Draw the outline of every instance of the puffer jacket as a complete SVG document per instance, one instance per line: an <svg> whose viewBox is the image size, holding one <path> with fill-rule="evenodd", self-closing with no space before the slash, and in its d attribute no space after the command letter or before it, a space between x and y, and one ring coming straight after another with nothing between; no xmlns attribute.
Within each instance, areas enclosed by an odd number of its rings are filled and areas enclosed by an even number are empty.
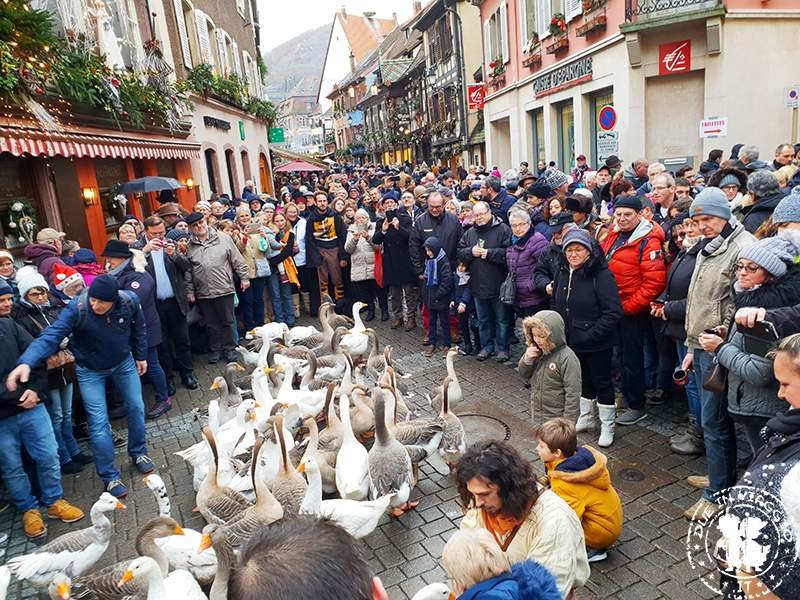
<svg viewBox="0 0 800 600"><path fill-rule="evenodd" d="M688 292L686 306L686 346L691 349L699 349L698 337L703 330L729 323L734 311L734 304L731 292L731 283L735 277L734 267L741 249L753 243L755 239L738 221L735 226L728 224L720 235L708 241L698 255Z"/></svg>
<svg viewBox="0 0 800 600"><path fill-rule="evenodd" d="M623 511L620 499L612 485L605 455L590 446L579 447L573 456L546 463L545 465L551 489L570 505L580 519L587 547L597 549L605 549L615 542L621 533L623 518Z"/></svg>
<svg viewBox="0 0 800 600"><path fill-rule="evenodd" d="M39 272L49 283L53 283L53 268L56 263L64 263L61 257L53 246L45 243L28 244L23 251L24 258L34 264Z"/></svg>
<svg viewBox="0 0 800 600"><path fill-rule="evenodd" d="M785 196L781 191L777 193L763 198L758 199L756 203L744 209L742 222L746 230L753 233L770 217L777 206Z"/></svg>
<svg viewBox="0 0 800 600"><path fill-rule="evenodd" d="M635 315L649 310L651 301L658 297L664 289L666 278L666 267L663 254L664 233L662 228L642 218L625 244L612 251L613 246L620 233L616 228L603 240L602 247L611 271L614 275L620 295L625 315Z"/></svg>
<svg viewBox="0 0 800 600"><path fill-rule="evenodd" d="M571 272L569 264L563 256L553 284L552 306L562 317L566 325L566 337L569 347L576 352L595 352L612 348L615 342L615 333L617 325L623 314L620 298L615 279L610 271L599 246L595 246L586 263L576 270Z"/></svg>
<svg viewBox="0 0 800 600"><path fill-rule="evenodd" d="M148 347L158 346L162 340L162 334L160 318L156 307L155 286L155 280L146 270L146 259L141 251L133 250L134 256L116 269L110 270L109 274L114 275L118 282L120 290L127 290L134 293L138 297L145 319L147 334Z"/></svg>
<svg viewBox="0 0 800 600"><path fill-rule="evenodd" d="M556 585L555 579L545 567L531 559L520 563L513 564L511 572L506 573L487 579L472 586L466 590L459 596L459 600L561 600L562 597Z"/></svg>
<svg viewBox="0 0 800 600"><path fill-rule="evenodd" d="M186 255L191 267L186 273L187 294L193 294L198 299L210 299L229 295L235 293L234 274L238 275L241 280L249 280L246 263L234 242L230 237L210 229L206 240L202 242L193 236L190 237Z"/></svg>
<svg viewBox="0 0 800 600"><path fill-rule="evenodd" d="M685 340L686 335L685 322L687 296L697 257L701 249L701 245L697 244L691 248L681 250L671 264L667 279L665 291L660 297L664 302L664 313L667 318L661 326L661 333L675 340Z"/></svg>
<svg viewBox="0 0 800 600"><path fill-rule="evenodd" d="M369 237L366 239L362 237L357 238L353 235L361 229L355 224L349 226L345 243L345 250L350 256L350 266L351 264L350 277L351 281L364 281L373 280L375 277L374 271L375 267L375 250L381 248L374 245L372 241L375 231L375 224L370 222L368 229Z"/></svg>
<svg viewBox="0 0 800 600"><path fill-rule="evenodd" d="M526 363L524 353L518 364L518 371L523 378L531 380L531 416L534 423L539 424L554 417L563 417L573 421L577 419L581 392L581 370L579 361L573 350L566 345L564 321L556 311L546 310L524 319L523 325L527 346L535 344L533 337L534 332L549 341L541 348L542 354L531 364Z"/></svg>
<svg viewBox="0 0 800 600"><path fill-rule="evenodd" d="M515 308L525 308L544 304L548 302L548 296L535 288L534 269L541 255L547 250L549 243L545 236L537 232L531 226L527 233L506 249L506 260L509 272L513 273L515 278L516 296L514 304Z"/></svg>
<svg viewBox="0 0 800 600"><path fill-rule="evenodd" d="M506 251L511 242L511 233L510 228L494 215L488 224L481 226L475 225L464 233L458 244L457 256L460 261L467 264L471 275L470 282L470 288L475 298L482 299L493 299L498 297L500 286L507 276ZM487 259L477 258L472 254L472 248L476 245L480 245L488 250Z"/></svg>

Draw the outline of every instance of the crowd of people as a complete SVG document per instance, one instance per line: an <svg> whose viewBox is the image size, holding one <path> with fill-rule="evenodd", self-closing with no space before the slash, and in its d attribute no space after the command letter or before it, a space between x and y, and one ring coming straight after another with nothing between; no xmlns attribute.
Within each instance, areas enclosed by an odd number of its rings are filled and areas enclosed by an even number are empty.
<svg viewBox="0 0 800 600"><path fill-rule="evenodd" d="M114 446L125 444L110 427L111 418L128 416L128 454L139 473L152 472L143 422L171 411L177 376L187 389L197 389L192 353L204 353L209 363L237 361L237 341L247 331L272 320L292 327L303 312L314 315L328 296L347 314L357 300L367 306L363 321L391 321L391 328L414 332L422 324L421 350L429 357L458 345L461 355L507 364L512 343L526 344L517 368L530 390L533 422L572 423L576 433L599 430L598 446L612 446L616 427L634 425L647 417L649 406L686 399L690 425L669 443L676 454L705 455L708 472L688 478L704 494L685 516L702 520L719 510L721 494L736 483L745 465L737 461L736 424L744 430L750 455L761 461L772 430L792 436L796 456L800 437L796 415L785 417L786 401L796 408L792 385L800 374L795 343L782 342L783 370L769 348L800 330L800 148L781 143L770 162L760 160L759 148L737 144L725 161L721 150L713 150L697 170L688 165L673 173L660 163L639 159L626 166L614 155L592 169L582 154L568 174L552 164L501 171L475 166L450 170L435 165L346 166L282 179L276 198L255 192L248 181L239 199L216 194L188 209L168 201L143 220L128 214L99 257L50 228L42 229L20 258L0 250L0 318L3 336L0 442L3 478L11 500L25 515L25 532L35 538L47 530L36 506L48 506L48 516L70 522L84 515L63 498L59 473L76 473L93 462L106 490L119 498L128 494L114 460ZM543 429L544 462L571 460L563 439L552 427ZM34 498L23 464L22 446L37 470L41 498ZM151 384L155 400L145 410L141 382ZM604 463L601 454L581 454L583 467ZM466 507L480 496L459 482ZM75 439L88 437L91 456L81 451ZM493 476L475 473L485 484Z"/></svg>

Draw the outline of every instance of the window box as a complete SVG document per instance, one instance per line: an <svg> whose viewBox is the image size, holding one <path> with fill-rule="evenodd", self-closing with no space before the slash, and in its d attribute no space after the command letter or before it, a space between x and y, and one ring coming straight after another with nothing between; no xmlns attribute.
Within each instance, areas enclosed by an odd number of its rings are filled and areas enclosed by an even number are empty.
<svg viewBox="0 0 800 600"><path fill-rule="evenodd" d="M585 16L596 10L603 7L607 4L607 0L582 0L582 11Z"/></svg>
<svg viewBox="0 0 800 600"><path fill-rule="evenodd" d="M561 51L568 49L569 44L569 40L567 36L563 35L556 38L550 43L546 45L545 50L547 54L555 54Z"/></svg>
<svg viewBox="0 0 800 600"><path fill-rule="evenodd" d="M603 31L606 29L607 19L605 12L602 13L590 18L585 16L585 23L576 29L576 36L587 36L590 32Z"/></svg>
<svg viewBox="0 0 800 600"><path fill-rule="evenodd" d="M541 52L534 54L532 54L525 58L522 63L523 67L530 68L537 68L541 67L542 61L542 56Z"/></svg>
<svg viewBox="0 0 800 600"><path fill-rule="evenodd" d="M498 89L504 86L506 82L506 78L505 71L501 73L496 75L491 75L489 83L494 88Z"/></svg>

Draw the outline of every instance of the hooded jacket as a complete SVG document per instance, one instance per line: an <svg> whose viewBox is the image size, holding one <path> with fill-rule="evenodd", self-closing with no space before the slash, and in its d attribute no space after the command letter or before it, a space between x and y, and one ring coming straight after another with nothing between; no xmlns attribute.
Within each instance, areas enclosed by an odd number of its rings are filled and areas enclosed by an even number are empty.
<svg viewBox="0 0 800 600"><path fill-rule="evenodd" d="M500 286L506 277L508 272L506 260L506 249L511 245L511 232L509 227L495 216L491 220L488 224L481 226L476 224L464 233L459 242L457 255L459 260L467 264L470 272L470 288L474 297L480 299L496 299L499 295ZM472 253L472 248L477 244L488 250L487 259L476 258Z"/></svg>
<svg viewBox="0 0 800 600"><path fill-rule="evenodd" d="M720 168L720 164L716 161L706 160L701 163L699 170L699 174L708 179L708 177Z"/></svg>
<svg viewBox="0 0 800 600"><path fill-rule="evenodd" d="M552 575L540 564L532 560L528 560L512 565L512 571L491 578L474 585L462 593L458 600L561 600L561 596Z"/></svg>
<svg viewBox="0 0 800 600"><path fill-rule="evenodd" d="M524 353L518 364L518 370L522 378L531 380L531 417L534 423L538 424L555 417L562 417L575 421L578 416L581 393L581 370L579 360L571 348L566 345L564 320L556 311L544 310L524 319L523 325L527 346L535 344L533 335L544 337L548 340L540 349L542 354L530 364L526 363Z"/></svg>
<svg viewBox="0 0 800 600"><path fill-rule="evenodd" d="M357 241L354 234L360 230L356 224L350 225L348 228L345 245L345 250L350 256L350 279L355 282L371 280L375 280L375 269L376 249L380 252L380 247L376 247L372 241L375 231L375 223L368 223L368 229L369 237L366 239L359 237Z"/></svg>
<svg viewBox="0 0 800 600"><path fill-rule="evenodd" d="M759 198L756 203L743 209L743 215L742 222L746 230L751 233L755 233L758 228L770 217L777 206L785 196L781 191L763 198Z"/></svg>
<svg viewBox="0 0 800 600"><path fill-rule="evenodd" d="M621 232L616 228L603 240L602 247L611 270L617 283L625 315L635 315L649 310L650 302L660 295L664 289L666 278L666 267L663 255L663 244L665 237L662 228L642 218L627 241L621 246L612 250Z"/></svg>
<svg viewBox="0 0 800 600"><path fill-rule="evenodd" d="M440 241L435 237L430 237L425 241L424 246L430 247L436 260L438 283L435 287L426 285L423 280L422 298L423 303L430 310L444 310L448 309L454 292L454 278L450 263L446 255L439 256L442 247Z"/></svg>
<svg viewBox="0 0 800 600"><path fill-rule="evenodd" d="M209 229L207 240L201 241L194 236L190 237L186 255L190 268L186 271L185 278L187 294L192 294L198 299L211 299L233 294L235 290L234 276L238 275L241 280L248 280L248 274L246 264L234 241L228 236Z"/></svg>
<svg viewBox="0 0 800 600"><path fill-rule="evenodd" d="M0 420L16 415L26 410L19 406L19 400L23 393L28 389L35 391L43 402L46 398L48 382L45 364L32 365L31 375L27 384L19 384L13 393L6 388L6 380L10 372L17 366L19 358L33 341L33 337L19 324L12 318L0 318Z"/></svg>
<svg viewBox="0 0 800 600"><path fill-rule="evenodd" d="M447 211L443 211L439 217L433 217L426 211L416 218L412 227L409 242L409 251L414 272L420 276L423 272L427 256L423 247L425 240L431 237L436 237L440 242L450 262L451 268L455 268L456 251L463 232L462 226L458 218Z"/></svg>
<svg viewBox="0 0 800 600"><path fill-rule="evenodd" d="M548 300L546 295L536 289L534 278L534 269L541 255L547 250L549 243L546 237L537 231L531 226L527 234L506 248L506 260L509 272L513 273L515 277L516 295L514 306L518 308L525 308L547 304Z"/></svg>
<svg viewBox="0 0 800 600"><path fill-rule="evenodd" d="M605 549L615 542L621 533L623 521L623 511L620 499L612 485L605 455L591 447L579 447L573 456L546 463L545 465L551 489L573 508L581 522L587 546L594 549Z"/></svg>
<svg viewBox="0 0 800 600"><path fill-rule="evenodd" d="M42 243L28 244L23 251L24 257L35 265L39 271L49 283L53 283L53 268L56 263L64 264L63 260L57 252L54 246Z"/></svg>
<svg viewBox="0 0 800 600"><path fill-rule="evenodd" d="M383 280L385 288L398 287L416 282L417 279L413 270L409 253L409 241L411 233L412 221L406 210L397 209L396 216L399 222L399 228L395 229L391 224L385 234L382 230L384 219L379 219L375 225L375 231L372 242L383 247Z"/></svg>
<svg viewBox="0 0 800 600"><path fill-rule="evenodd" d="M566 337L568 345L576 352L594 352L611 349L614 345L616 328L623 312L617 285L599 246L595 245L586 262L576 270L572 271L563 253L553 284L552 306L562 317L566 325Z"/></svg>
<svg viewBox="0 0 800 600"><path fill-rule="evenodd" d="M142 252L134 250L134 256L123 263L117 268L109 271L109 275L114 275L118 282L120 290L127 290L133 293L138 297L145 319L148 347L158 346L162 340L162 334L160 318L156 307L155 286L155 280L146 270L146 260Z"/></svg>

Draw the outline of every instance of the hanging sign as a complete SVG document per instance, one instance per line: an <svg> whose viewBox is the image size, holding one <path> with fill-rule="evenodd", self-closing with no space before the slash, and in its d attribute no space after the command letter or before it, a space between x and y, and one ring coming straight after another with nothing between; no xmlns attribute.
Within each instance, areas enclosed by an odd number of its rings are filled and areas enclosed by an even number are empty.
<svg viewBox="0 0 800 600"><path fill-rule="evenodd" d="M467 84L468 108L470 110L483 110L485 98L485 84L482 83L478 84Z"/></svg>

